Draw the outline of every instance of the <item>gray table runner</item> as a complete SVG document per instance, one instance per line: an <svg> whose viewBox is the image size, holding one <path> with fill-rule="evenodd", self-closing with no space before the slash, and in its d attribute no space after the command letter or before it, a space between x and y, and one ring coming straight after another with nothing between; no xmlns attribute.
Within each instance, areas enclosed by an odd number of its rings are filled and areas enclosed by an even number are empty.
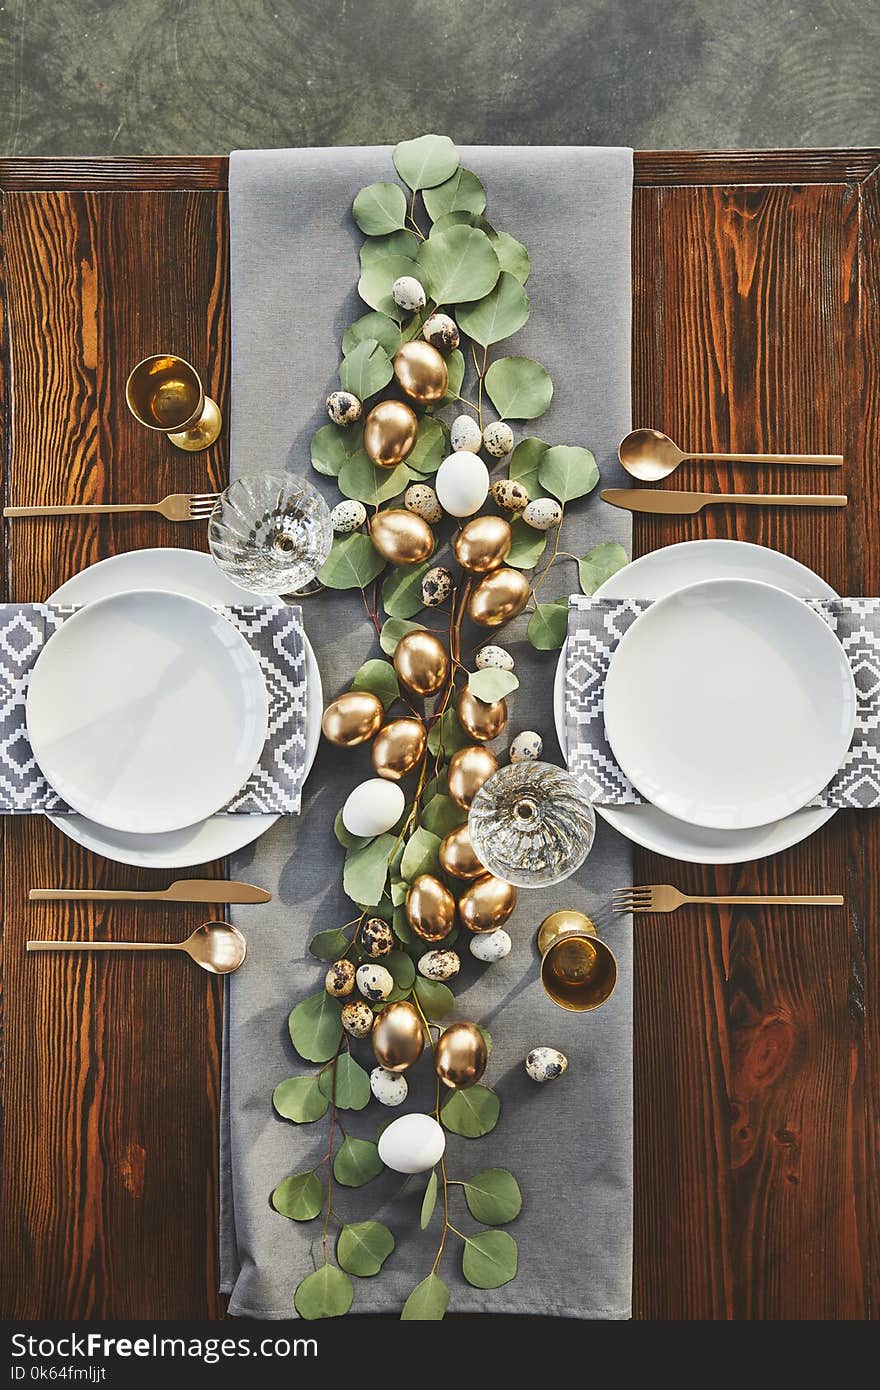
<svg viewBox="0 0 880 1390"><path fill-rule="evenodd" d="M497 1130L479 1142L449 1136L449 1167L460 1177L490 1166L508 1166L520 1180L525 1207L510 1229L520 1244L520 1275L501 1290L482 1292L464 1283L457 1240L450 1237L441 1273L453 1292L450 1311L545 1314L590 1318L626 1318L630 1314L632 1161L631 1019L632 997L631 923L606 915L611 889L632 882L631 847L601 823L592 855L577 876L551 890L523 894L509 928L515 945L506 960L483 971L466 953L457 1012L488 1025L496 1042L486 1078L503 1099ZM326 1142L326 1125L295 1127L272 1113L272 1088L286 1076L308 1072L286 1037L288 1009L320 985L324 968L306 952L310 935L351 917L341 889L342 853L332 834L333 817L354 784L370 772L367 749L343 753L323 743L304 789L300 820L283 822L233 860L231 872L265 885L277 895L269 907L233 910L249 941L249 961L228 983L221 1140L221 1283L233 1314L277 1318L293 1316L293 1288L320 1261L320 1228L290 1222L271 1209L269 1195L280 1178L311 1166ZM308 473L310 435L325 419L323 399L337 382L340 336L365 309L356 296L360 235L349 217L353 196L364 184L394 178L389 148L235 152L230 167L233 374L232 459L235 470L285 467ZM475 148L461 150L461 161L484 179L492 221L524 242L532 255L532 316L511 350L545 362L555 381L554 404L533 430L516 426L517 437L533 432L554 443L586 443L596 452L605 485L621 481L614 448L630 425L630 150ZM620 960L620 984L610 1003L594 1015L572 1015L551 1005L539 985L534 930L546 913L573 905L595 917ZM357 1280L353 1313L394 1312L431 1266L438 1233L418 1230L421 1183L387 1171L365 1188L339 1196L345 1219L381 1218L395 1233L398 1247L377 1279ZM347 687L358 664L378 650L356 592L327 592L305 604L305 626L315 648L327 700ZM546 757L557 757L551 697L555 655L532 651L521 618L501 639L514 650L521 687L512 698L510 732L534 728L544 737ZM629 515L602 504L596 494L571 506L563 547L580 555L598 541L631 541ZM564 1078L539 1088L523 1072L524 1055L537 1043L560 1047L571 1061ZM422 1064L411 1072L407 1111L433 1108L432 1071ZM374 1105L345 1119L349 1131L370 1138L392 1113ZM567 593L573 573L560 565L546 596ZM333 481L311 473L311 479L335 501ZM474 1227L464 1209L455 1224Z"/></svg>

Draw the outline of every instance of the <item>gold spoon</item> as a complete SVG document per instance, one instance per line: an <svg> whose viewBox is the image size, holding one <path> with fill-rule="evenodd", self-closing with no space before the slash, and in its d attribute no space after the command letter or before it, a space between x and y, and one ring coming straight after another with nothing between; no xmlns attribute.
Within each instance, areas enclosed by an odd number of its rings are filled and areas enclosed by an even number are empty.
<svg viewBox="0 0 880 1390"><path fill-rule="evenodd" d="M94 951L184 951L203 969L213 974L221 975L233 972L243 964L247 953L247 945L244 937L234 926L224 921L210 921L197 928L185 941L176 943L110 941L73 941L29 940L26 944L27 952Z"/></svg>
<svg viewBox="0 0 880 1390"><path fill-rule="evenodd" d="M618 446L618 456L623 467L633 476L642 481L657 481L668 476L684 461L689 459L826 466L842 466L843 455L817 455L695 452L685 453L667 436L661 432L650 428L639 428L627 434Z"/></svg>

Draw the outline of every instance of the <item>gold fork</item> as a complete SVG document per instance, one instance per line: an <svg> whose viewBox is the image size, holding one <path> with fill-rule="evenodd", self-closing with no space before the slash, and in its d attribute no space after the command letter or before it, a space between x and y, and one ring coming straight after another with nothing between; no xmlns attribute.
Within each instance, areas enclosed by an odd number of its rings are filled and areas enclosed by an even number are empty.
<svg viewBox="0 0 880 1390"><path fill-rule="evenodd" d="M95 515L143 512L160 514L173 523L208 519L219 498L217 493L194 494L176 493L167 496L155 503L133 504L69 504L53 506L5 507L3 513L4 517L35 517L81 515Z"/></svg>
<svg viewBox="0 0 880 1390"><path fill-rule="evenodd" d="M672 885L656 884L614 890L612 897L612 910L617 913L627 912L638 913L668 913L688 904L729 905L788 905L843 906L844 898L840 895L769 895L741 896L692 896L684 895Z"/></svg>

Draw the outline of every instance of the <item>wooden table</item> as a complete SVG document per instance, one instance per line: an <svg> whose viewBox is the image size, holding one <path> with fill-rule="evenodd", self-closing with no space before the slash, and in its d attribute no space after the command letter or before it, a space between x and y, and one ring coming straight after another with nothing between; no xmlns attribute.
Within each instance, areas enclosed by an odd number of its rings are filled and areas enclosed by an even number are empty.
<svg viewBox="0 0 880 1390"><path fill-rule="evenodd" d="M880 820L877 814L842 813L808 842L771 860L714 872L638 855L641 881L675 881L687 890L846 892L846 911L703 911L636 924L635 1310L647 1318L860 1318L876 1315L880 1294L879 1048L878 1044ZM216 1202L220 990L202 975L155 960L34 960L23 953L25 936L60 931L58 910L26 904L31 884L159 885L168 877L119 867L86 854L37 816L3 821L3 992L2 1317L222 1317L217 1287ZM879 150L637 155L634 212L634 418L710 448L846 452L845 474L798 475L796 488L850 492L847 511L710 510L697 518L639 521L636 553L686 538L726 535L777 547L813 567L844 594L880 594L877 458L880 428ZM226 160L1 161L4 501L125 500L193 489L221 483L227 462L224 442L206 456L185 456L134 424L123 403L128 368L148 351L171 348L206 368L209 394L228 403L229 352ZM41 599L72 573L106 555L147 545L199 545L198 530L124 517L100 523L20 522L4 527L6 598ZM65 927L104 934L182 934L204 914L83 905L66 910ZM679 485L773 489L780 480L770 471L687 465Z"/></svg>

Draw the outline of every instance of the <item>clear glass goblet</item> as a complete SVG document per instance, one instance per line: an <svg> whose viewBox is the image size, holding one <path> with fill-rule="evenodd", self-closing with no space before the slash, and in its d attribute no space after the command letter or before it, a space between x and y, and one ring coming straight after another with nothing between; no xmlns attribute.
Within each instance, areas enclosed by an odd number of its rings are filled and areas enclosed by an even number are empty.
<svg viewBox="0 0 880 1390"><path fill-rule="evenodd" d="M241 475L221 495L210 518L208 530L209 547L215 563L235 584L256 594L267 596L295 595L311 583L330 552L333 536L329 507L315 487L298 475L267 472Z"/></svg>
<svg viewBox="0 0 880 1390"><path fill-rule="evenodd" d="M475 853L490 873L516 887L541 888L563 881L581 866L593 846L596 824L594 809L582 788L568 772L553 764L524 760L501 768L480 787L469 811L468 832Z"/></svg>

